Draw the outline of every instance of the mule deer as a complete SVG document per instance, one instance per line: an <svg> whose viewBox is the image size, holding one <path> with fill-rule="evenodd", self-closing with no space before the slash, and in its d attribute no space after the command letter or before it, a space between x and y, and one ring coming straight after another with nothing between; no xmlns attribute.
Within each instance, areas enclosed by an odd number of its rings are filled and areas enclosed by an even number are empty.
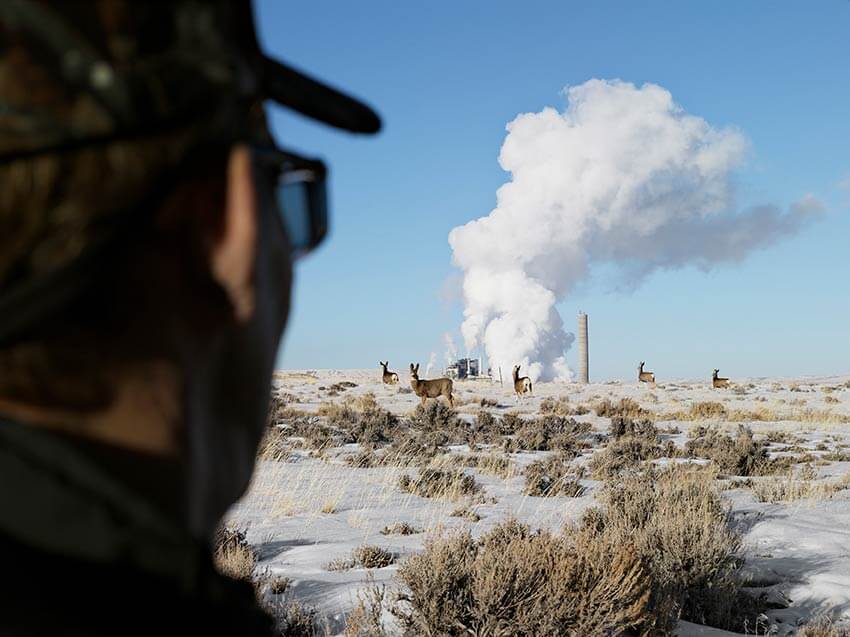
<svg viewBox="0 0 850 637"><path fill-rule="evenodd" d="M530 378L526 376L524 377L519 377L520 365L514 365L512 375L515 392L518 400L524 393L532 394L532 382Z"/></svg>
<svg viewBox="0 0 850 637"><path fill-rule="evenodd" d="M638 370L638 378L639 382L651 383L655 383L655 377L653 372L644 371L645 362L641 361Z"/></svg>
<svg viewBox="0 0 850 637"><path fill-rule="evenodd" d="M723 378L719 377L719 369L713 369L712 382L713 388L730 388L729 378Z"/></svg>
<svg viewBox="0 0 850 637"><path fill-rule="evenodd" d="M453 407L452 386L452 380L448 378L442 378L430 380L420 380L418 376L419 363L414 366L411 362L410 367L411 387L416 395L421 398L421 404L424 405L427 398L437 398L441 396L445 397L449 403L450 407Z"/></svg>
<svg viewBox="0 0 850 637"><path fill-rule="evenodd" d="M399 378L397 373L387 370L388 362L380 362L379 360L379 365L383 367L382 378L383 383L391 385L399 383Z"/></svg>

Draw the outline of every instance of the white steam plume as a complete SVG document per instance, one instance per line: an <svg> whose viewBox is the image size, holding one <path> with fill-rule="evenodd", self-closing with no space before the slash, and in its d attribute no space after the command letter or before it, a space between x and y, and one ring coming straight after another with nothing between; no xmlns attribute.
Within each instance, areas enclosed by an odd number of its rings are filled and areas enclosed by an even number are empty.
<svg viewBox="0 0 850 637"><path fill-rule="evenodd" d="M712 127L702 118L683 112L666 89L649 83L639 88L623 81L592 80L566 90L568 104L564 113L548 107L537 113L520 114L509 124L498 162L512 177L497 192L497 206L490 214L453 229L449 235L454 262L462 271L466 316L461 329L468 351L483 343L494 369L521 363L531 378L568 380L571 375L564 356L574 337L565 332L556 306L598 262L616 265L627 283L635 285L655 269L692 265L705 270L722 263L742 261L749 253L794 233L821 210L821 204L809 195L783 212L774 205L764 205L741 211L735 203L734 172L744 159L748 143L738 130Z"/></svg>
<svg viewBox="0 0 850 637"><path fill-rule="evenodd" d="M458 360L457 349L453 338L450 333L444 333L444 339L446 350L444 354L444 358L447 365L450 365Z"/></svg>
<svg viewBox="0 0 850 637"><path fill-rule="evenodd" d="M431 373L433 369L436 364L437 358L436 352L431 351L428 362L426 368L424 378L431 378Z"/></svg>

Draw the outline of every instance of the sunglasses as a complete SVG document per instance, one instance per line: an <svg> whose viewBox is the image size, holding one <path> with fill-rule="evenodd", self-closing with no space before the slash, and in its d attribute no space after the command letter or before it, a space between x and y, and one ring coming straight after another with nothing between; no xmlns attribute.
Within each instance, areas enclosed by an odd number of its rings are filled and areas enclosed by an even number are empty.
<svg viewBox="0 0 850 637"><path fill-rule="evenodd" d="M262 147L251 147L256 169L254 179L259 179L258 188L270 188L270 194L288 236L293 260L300 258L314 249L323 241L328 231L328 208L326 183L327 169L324 163L318 160L305 158L290 152L276 148Z"/></svg>

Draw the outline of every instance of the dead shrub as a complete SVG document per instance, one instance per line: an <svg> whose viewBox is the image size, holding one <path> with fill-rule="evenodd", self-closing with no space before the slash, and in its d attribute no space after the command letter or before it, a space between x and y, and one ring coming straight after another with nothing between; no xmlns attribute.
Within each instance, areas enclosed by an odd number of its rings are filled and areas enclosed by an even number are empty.
<svg viewBox="0 0 850 637"><path fill-rule="evenodd" d="M352 400L348 400L343 403L324 403L319 406L318 414L326 419L327 425L338 433L344 434L339 442L348 443L356 442L366 447L373 447L383 445L392 441L399 431L400 425L398 417L379 406L373 393L367 393Z"/></svg>
<svg viewBox="0 0 850 637"><path fill-rule="evenodd" d="M464 507L453 510L450 514L450 517L459 517L463 518L472 522L477 522L481 520L481 516L476 512L468 508Z"/></svg>
<svg viewBox="0 0 850 637"><path fill-rule="evenodd" d="M531 463L525 468L525 488L523 494L540 497L549 497L561 495L568 497L581 497L586 490L578 481L581 476L581 472L572 469L567 461L562 457L555 455L543 460L538 460Z"/></svg>
<svg viewBox="0 0 850 637"><path fill-rule="evenodd" d="M426 468L422 470L417 478L404 474L399 478L399 487L402 491L427 498L456 500L462 497L477 494L481 489L474 477L461 471L443 470Z"/></svg>
<svg viewBox="0 0 850 637"><path fill-rule="evenodd" d="M448 432L455 430L459 427L460 422L456 415L455 411L440 400L432 400L423 405L417 405L412 416L411 421L412 426L424 430L433 430L435 429Z"/></svg>
<svg viewBox="0 0 850 637"><path fill-rule="evenodd" d="M515 434L515 443L517 448L527 450L569 452L578 456L580 445L577 437L591 432L591 424L584 422L579 422L572 418L566 418L562 416L547 415L539 419L527 421Z"/></svg>
<svg viewBox="0 0 850 637"><path fill-rule="evenodd" d="M611 423L609 429L609 434L615 438L619 438L627 436L631 436L644 438L651 442L658 442L658 433L657 429L651 420L645 419L636 421L630 418L619 416L615 416L611 418Z"/></svg>
<svg viewBox="0 0 850 637"><path fill-rule="evenodd" d="M352 557L357 564L368 569L383 568L390 565L395 562L395 558L394 554L380 547L372 545L362 545L353 550Z"/></svg>
<svg viewBox="0 0 850 637"><path fill-rule="evenodd" d="M558 536L545 532L531 532L527 526L511 521L499 525L476 542L467 531L428 542L423 553L412 557L400 567L399 577L409 591L400 598L405 605L394 609L408 634L453 637L473 635L510 635L520 637L544 635L618 635L641 626L650 608L651 583L643 564L629 543L617 546L600 542L586 543L582 537L572 535Z"/></svg>
<svg viewBox="0 0 850 637"><path fill-rule="evenodd" d="M480 472L490 474L507 480L516 474L516 468L513 462L507 457L493 453L485 453L487 454L465 455L461 456L463 464L466 466L478 469Z"/></svg>
<svg viewBox="0 0 850 637"><path fill-rule="evenodd" d="M406 522L398 522L385 527L379 532L383 535L410 535L420 533L422 532L422 530Z"/></svg>
<svg viewBox="0 0 850 637"><path fill-rule="evenodd" d="M233 579L244 581L250 581L257 562L255 554L247 542L244 530L221 526L216 532L213 555L214 562L219 572Z"/></svg>
<svg viewBox="0 0 850 637"><path fill-rule="evenodd" d="M276 620L276 633L282 637L322 637L327 634L323 627L319 625L317 618L317 611L292 600L286 599L278 602L272 601L267 601L263 604Z"/></svg>
<svg viewBox="0 0 850 637"><path fill-rule="evenodd" d="M596 479L605 480L613 478L625 471L632 471L638 469L643 461L661 458L662 450L660 446L644 437L627 436L611 440L604 448L593 455L589 464L592 476Z"/></svg>
<svg viewBox="0 0 850 637"><path fill-rule="evenodd" d="M715 401L705 401L692 404L688 413L688 420L706 420L710 419L725 420L727 416L727 409L723 404Z"/></svg>
<svg viewBox="0 0 850 637"><path fill-rule="evenodd" d="M497 417L485 410L480 410L477 415L475 422L470 426L471 434L469 437L479 442L490 444L494 444L500 442L503 436L509 435L514 433L514 428L510 418L506 420Z"/></svg>
<svg viewBox="0 0 850 637"><path fill-rule="evenodd" d="M289 420L300 416L304 416L305 412L296 408L290 407L291 404L299 403L299 398L295 395L290 393L279 391L272 391L270 397L267 422L270 427L276 425L282 424Z"/></svg>
<svg viewBox="0 0 850 637"><path fill-rule="evenodd" d="M400 465L426 465L438 454L444 452L444 448L449 442L448 436L439 431L421 431L407 430L404 434L397 436L391 443L382 459L385 463L389 462Z"/></svg>
<svg viewBox="0 0 850 637"><path fill-rule="evenodd" d="M609 399L605 399L593 405L597 416L613 418L618 417L634 419L650 418L652 413L644 409L633 399L625 397L615 404Z"/></svg>
<svg viewBox="0 0 850 637"><path fill-rule="evenodd" d="M410 425L413 430L419 432L427 437L437 436L446 440L445 444L469 444L473 446L476 440L475 431L463 420L457 417L456 412L441 400L431 400L424 405L418 404L411 417Z"/></svg>
<svg viewBox="0 0 850 637"><path fill-rule="evenodd" d="M653 634L669 634L679 618L731 630L742 630L744 619L758 613L754 600L742 592L738 576L740 537L729 526L729 513L714 482L715 474L709 471L682 466L675 466L661 470L623 476L620 481L608 483L601 496L602 508L588 511L583 521L582 532L590 535L591 540L602 540L614 544L631 543L651 574L653 616L656 622Z"/></svg>
<svg viewBox="0 0 850 637"><path fill-rule="evenodd" d="M687 441L685 448L690 457L706 458L714 462L723 473L740 476L749 476L764 475L778 471L789 462L783 459L769 460L766 442L755 440L751 429L739 424L736 436L728 436L715 427L699 427L690 431L691 439Z"/></svg>
<svg viewBox="0 0 850 637"><path fill-rule="evenodd" d="M501 419L501 430L504 435L512 435L527 425L528 421L518 414L510 412L503 415Z"/></svg>
<svg viewBox="0 0 850 637"><path fill-rule="evenodd" d="M568 396L561 396L556 399L551 397L544 398L541 402L540 407L540 412L545 415L546 414L565 417L568 416L585 415L589 411L586 406L582 405L575 406L570 403Z"/></svg>

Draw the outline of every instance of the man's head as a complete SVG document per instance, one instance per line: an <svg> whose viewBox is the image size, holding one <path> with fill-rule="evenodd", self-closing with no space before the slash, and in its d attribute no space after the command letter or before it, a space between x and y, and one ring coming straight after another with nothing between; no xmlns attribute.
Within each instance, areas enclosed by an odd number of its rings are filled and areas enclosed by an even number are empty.
<svg viewBox="0 0 850 637"><path fill-rule="evenodd" d="M0 413L102 442L175 458L185 469L186 524L197 534L207 533L227 506L245 489L264 424L273 362L288 313L294 249L307 250L324 234L322 165L275 151L263 117L262 101L269 96L330 123L367 133L377 128L377 117L363 106L263 57L255 43L249 5L239 2L75 2L47 4L30 0L10 0L0 8L0 323Z"/></svg>

